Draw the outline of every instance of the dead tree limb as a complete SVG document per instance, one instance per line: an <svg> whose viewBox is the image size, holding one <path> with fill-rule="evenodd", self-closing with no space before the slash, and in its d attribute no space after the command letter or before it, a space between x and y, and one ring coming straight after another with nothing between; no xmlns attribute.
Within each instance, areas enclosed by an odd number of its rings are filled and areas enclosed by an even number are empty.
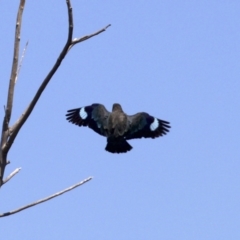
<svg viewBox="0 0 240 240"><path fill-rule="evenodd" d="M5 168L7 164L7 152L9 151L4 150L3 146L8 142L9 134L10 136L9 129L9 124L11 116L13 103L14 92L15 84L15 80L17 75L18 65L19 50L20 38L21 27L22 21L22 16L25 4L25 0L20 0L20 3L17 16L15 35L14 47L14 51L12 67L10 78L9 87L8 91L7 104L5 108L5 115L3 120L2 129L1 139L0 158L0 186L2 186L3 182L3 177Z"/></svg>
<svg viewBox="0 0 240 240"><path fill-rule="evenodd" d="M76 44L82 42L91 38L107 30L107 28L111 26L111 24L108 24L107 26L100 30L92 34L84 36L85 37L77 38L73 39L71 45L69 46L69 50Z"/></svg>
<svg viewBox="0 0 240 240"><path fill-rule="evenodd" d="M7 104L5 111L5 115L3 121L1 141L0 156L0 188L3 183L3 179L5 168L7 164L7 155L19 131L30 115L35 106L50 80L55 73L71 47L80 42L84 41L105 31L110 25L108 25L104 28L94 33L78 39L72 39L73 31L73 17L71 4L70 0L66 0L67 5L68 17L68 37L65 45L58 58L56 62L46 77L43 81L29 105L12 127L9 127L10 118L11 118L13 99L14 94L15 80L17 75L18 67L19 46L20 40L20 34L22 19L22 15L24 7L25 0L20 0L20 3L18 11L14 47L14 56L11 75L8 93L8 97Z"/></svg>
<svg viewBox="0 0 240 240"><path fill-rule="evenodd" d="M82 181L61 191L54 194L48 197L44 198L32 203L19 208L12 211L1 214L0 213L0 217L3 217L11 215L19 212L26 209L37 205L38 204L42 203L51 199L59 196L67 192L72 190L77 187L80 186L89 181L93 178L92 177L88 177L90 178L85 179Z"/></svg>

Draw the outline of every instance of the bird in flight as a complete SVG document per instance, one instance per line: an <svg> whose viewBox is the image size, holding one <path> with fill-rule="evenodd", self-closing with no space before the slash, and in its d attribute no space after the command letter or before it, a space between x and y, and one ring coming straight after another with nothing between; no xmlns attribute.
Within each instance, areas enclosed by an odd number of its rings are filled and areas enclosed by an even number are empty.
<svg viewBox="0 0 240 240"><path fill-rule="evenodd" d="M97 133L107 138L107 144L105 150L112 153L124 153L131 150L132 146L127 142L127 140L139 138L156 138L165 135L169 132L170 124L169 122L159 119L148 114L149 113L141 112L130 116L123 112L121 105L117 103L113 104L112 112L107 111L104 105L95 103L89 106L68 110L66 115L66 119L70 122L79 126L87 126L93 130Z"/></svg>

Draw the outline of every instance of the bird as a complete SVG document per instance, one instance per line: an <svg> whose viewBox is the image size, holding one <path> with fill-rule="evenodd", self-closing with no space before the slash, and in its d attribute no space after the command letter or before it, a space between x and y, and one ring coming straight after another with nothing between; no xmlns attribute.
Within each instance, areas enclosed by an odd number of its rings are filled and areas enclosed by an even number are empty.
<svg viewBox="0 0 240 240"><path fill-rule="evenodd" d="M94 104L87 106L68 110L66 116L66 120L73 124L80 126L87 126L97 133L107 138L107 144L105 150L111 153L125 153L131 150L132 146L126 141L128 140L135 139L144 137L145 138L151 138L153 139L165 135L169 132L169 128L171 128L170 123L152 116L145 112L140 112L133 115L127 115L122 109L121 105L118 103L114 103L112 107L112 112L110 112L106 109L104 105L98 103L94 103Z"/></svg>

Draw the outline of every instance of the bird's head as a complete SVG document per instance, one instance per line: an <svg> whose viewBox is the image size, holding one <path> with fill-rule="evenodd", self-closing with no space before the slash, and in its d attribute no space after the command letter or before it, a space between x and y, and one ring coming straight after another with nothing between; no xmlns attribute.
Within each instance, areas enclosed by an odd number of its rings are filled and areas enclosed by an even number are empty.
<svg viewBox="0 0 240 240"><path fill-rule="evenodd" d="M113 113L114 111L118 111L123 112L121 105L117 103L114 103L112 109Z"/></svg>

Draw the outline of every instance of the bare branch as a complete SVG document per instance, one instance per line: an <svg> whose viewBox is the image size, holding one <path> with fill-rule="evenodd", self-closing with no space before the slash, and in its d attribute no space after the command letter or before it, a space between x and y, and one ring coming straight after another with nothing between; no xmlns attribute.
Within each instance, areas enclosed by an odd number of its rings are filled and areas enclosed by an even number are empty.
<svg viewBox="0 0 240 240"><path fill-rule="evenodd" d="M72 190L77 187L80 186L89 181L93 178L92 177L88 177L90 178L85 179L82 181L61 191L54 194L50 196L37 201L32 203L19 208L12 211L1 214L0 213L0 217L3 217L11 215L26 209L34 206L38 204L42 203L51 199L59 196L67 192Z"/></svg>
<svg viewBox="0 0 240 240"><path fill-rule="evenodd" d="M25 0L21 0L18 12L17 19L15 35L14 50L13 62L12 67L10 80L9 84L8 97L7 102L6 113L8 121L9 122L10 120L12 108L14 92L15 81L17 73L18 63L19 53L20 37L22 21L22 16L24 8L25 2Z"/></svg>
<svg viewBox="0 0 240 240"><path fill-rule="evenodd" d="M22 168L18 168L16 169L5 179L3 181L2 185L6 183L7 182L18 173L21 169Z"/></svg>
<svg viewBox="0 0 240 240"><path fill-rule="evenodd" d="M3 144L3 149L7 151L9 150L14 140L22 126L25 122L31 113L36 104L45 88L60 65L62 61L65 57L67 55L68 51L71 46L86 40L103 32L107 29L110 25L109 25L95 33L92 34L72 41L73 27L73 20L72 9L71 5L70 0L66 0L68 10L69 26L68 38L66 43L62 51L53 67L42 83L33 99L30 104L22 115L17 121L10 129L11 135L9 138L8 142L4 145Z"/></svg>
<svg viewBox="0 0 240 240"><path fill-rule="evenodd" d="M69 28L67 41L56 62L40 86L38 90L30 104L25 111L17 121L11 129L12 135L10 136L8 141L3 147L4 150L7 151L9 150L14 140L22 126L25 122L31 113L36 104L45 88L60 65L67 53L67 51L72 40L73 26L73 20L72 9L71 5L70 0L66 0L68 12Z"/></svg>
<svg viewBox="0 0 240 240"><path fill-rule="evenodd" d="M20 5L18 13L17 22L14 52L14 66L11 77L9 90L7 107L5 112L5 116L3 122L2 134L0 152L0 188L3 180L4 171L6 166L6 162L7 154L13 143L19 131L30 115L40 97L43 92L60 65L67 54L70 48L76 44L84 41L105 31L110 25L108 25L104 28L100 30L95 33L85 36L81 38L72 40L73 28L73 17L71 4L70 0L66 0L68 15L68 36L67 41L56 62L46 77L43 81L29 105L23 113L11 128L9 127L9 123L12 110L13 95L14 91L15 82L18 72L17 67L19 51L20 32L22 13L24 6L25 0L20 0Z"/></svg>
<svg viewBox="0 0 240 240"><path fill-rule="evenodd" d="M23 50L22 57L21 55L20 63L18 68L16 77L15 82L16 85L17 79L18 77L21 69L22 63L25 55L26 49L27 51L28 42L28 40Z"/></svg>
<svg viewBox="0 0 240 240"><path fill-rule="evenodd" d="M84 41L89 39L90 38L91 38L107 30L107 28L111 26L111 24L108 24L106 27L92 34L84 36L85 37L77 38L73 39L71 45L70 44L69 50L76 44Z"/></svg>
<svg viewBox="0 0 240 240"><path fill-rule="evenodd" d="M7 141L8 137L8 126L10 121L12 110L14 91L16 75L17 75L18 62L19 52L20 36L22 20L22 16L25 4L25 0L20 0L20 3L18 11L17 18L15 34L14 49L14 53L12 67L9 85L8 95L7 100L7 104L5 114L3 121L1 138L0 159L0 187L2 184L2 182L5 168L6 164L6 157L7 153L3 151L3 145L5 145Z"/></svg>

